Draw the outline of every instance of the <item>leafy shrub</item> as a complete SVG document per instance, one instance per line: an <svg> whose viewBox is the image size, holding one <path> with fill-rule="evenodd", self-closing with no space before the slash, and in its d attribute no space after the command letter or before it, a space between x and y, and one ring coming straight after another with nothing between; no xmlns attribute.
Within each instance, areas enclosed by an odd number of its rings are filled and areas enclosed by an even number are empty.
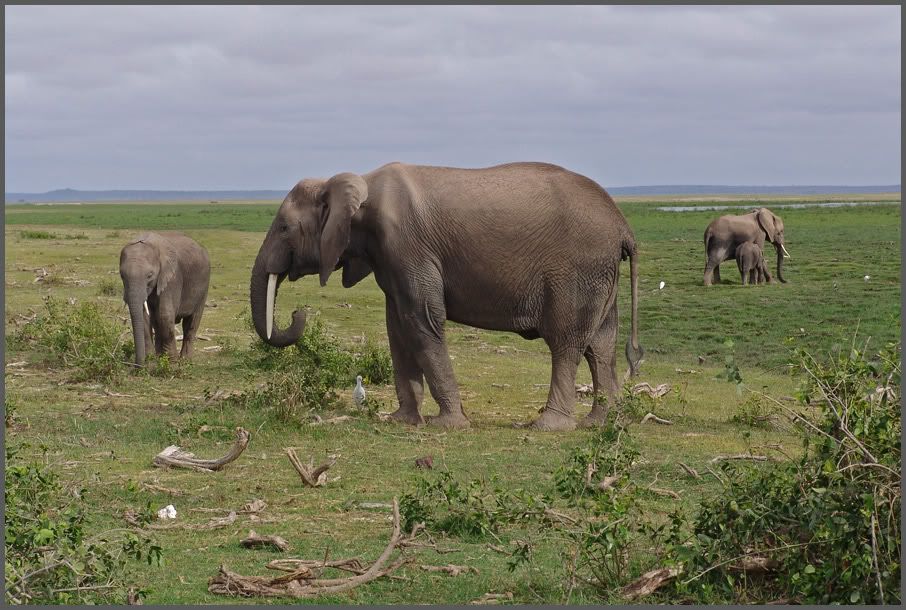
<svg viewBox="0 0 906 610"><path fill-rule="evenodd" d="M382 385L390 383L393 379L393 369L390 351L368 340L361 353L354 355L353 368L355 373L362 375L364 383Z"/></svg>
<svg viewBox="0 0 906 610"><path fill-rule="evenodd" d="M554 474L555 486L558 493L564 498L575 499L588 493L588 485L592 476L603 477L627 471L639 455L636 442L631 438L623 425L616 423L610 423L606 426L596 429L586 441L573 449L568 456L566 461Z"/></svg>
<svg viewBox="0 0 906 610"><path fill-rule="evenodd" d="M58 238L56 234L45 231L39 230L24 230L19 232L22 239L53 239Z"/></svg>
<svg viewBox="0 0 906 610"><path fill-rule="evenodd" d="M131 530L124 534L119 529L90 536L86 533L87 503L84 490L76 490L75 494L64 494L57 476L43 464L27 463L19 457L18 450L7 445L5 480L5 564L6 602L14 604L72 604L121 603L125 600L124 570L128 559L147 561L150 565L162 565L161 549L152 540ZM151 520L150 508L145 510L142 518L145 524Z"/></svg>
<svg viewBox="0 0 906 610"><path fill-rule="evenodd" d="M854 348L849 354L838 353L827 363L821 363L805 351L797 351L798 369L806 378L798 397L812 412L794 414L803 440L804 451L801 459L758 467L729 464L722 466L727 477L726 489L718 496L705 502L692 524L692 538L673 547L673 560L684 563L691 577L678 581L675 588L704 600L715 594L738 601L765 601L780 597L804 603L900 603L901 481L900 345L888 345L875 359ZM738 567L753 556L776 563L776 572L763 576L749 576Z"/></svg>
<svg viewBox="0 0 906 610"><path fill-rule="evenodd" d="M17 404L8 395L4 397L4 406L5 428L9 428L14 425L18 408Z"/></svg>
<svg viewBox="0 0 906 610"><path fill-rule="evenodd" d="M90 380L109 380L124 370L125 364L131 357L133 345L122 338L123 327L117 322L115 313L102 310L98 304L86 301L75 304L48 296L44 298L44 311L19 330L10 346L18 349L32 347L40 351L48 363L59 364L74 369L73 379L77 381Z"/></svg>
<svg viewBox="0 0 906 610"><path fill-rule="evenodd" d="M389 352L370 343L362 353L354 353L339 344L337 339L327 333L320 319L309 320L301 339L293 346L286 348L275 348L262 341L256 341L241 357L247 367L273 372L272 376L265 386L244 395L241 400L248 408L271 409L281 421L296 421L303 412L329 409L337 404L340 389L351 387L357 374L362 374L367 383L381 383L392 377ZM381 406L380 402L372 399L366 406L369 412L376 412Z"/></svg>
<svg viewBox="0 0 906 610"><path fill-rule="evenodd" d="M88 240L88 235L84 233L78 233L76 234L69 234L63 235L64 239L71 240Z"/></svg>
<svg viewBox="0 0 906 610"><path fill-rule="evenodd" d="M731 417L729 421L749 427L769 428L771 421L776 417L776 409L771 406L765 398L757 394L750 394L740 407L738 412Z"/></svg>

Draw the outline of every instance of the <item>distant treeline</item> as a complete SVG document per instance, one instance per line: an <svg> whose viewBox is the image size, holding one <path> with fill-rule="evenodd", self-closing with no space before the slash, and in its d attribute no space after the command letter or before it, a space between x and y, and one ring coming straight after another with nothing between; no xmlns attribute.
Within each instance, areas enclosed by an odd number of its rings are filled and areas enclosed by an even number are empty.
<svg viewBox="0 0 906 610"><path fill-rule="evenodd" d="M128 201L213 201L246 200L282 200L288 190L229 190L207 191L145 190L86 190L60 189L42 193L5 193L5 203L64 202ZM734 185L665 185L606 187L608 192L615 196L675 195L760 194L769 195L809 195L859 193L863 194L900 192L901 184L889 185L826 185L756 186Z"/></svg>

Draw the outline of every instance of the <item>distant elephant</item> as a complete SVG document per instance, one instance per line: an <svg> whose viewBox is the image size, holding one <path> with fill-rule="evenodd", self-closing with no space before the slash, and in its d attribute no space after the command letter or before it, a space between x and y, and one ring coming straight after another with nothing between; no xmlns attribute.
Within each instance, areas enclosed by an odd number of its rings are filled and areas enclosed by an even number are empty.
<svg viewBox="0 0 906 610"><path fill-rule="evenodd" d="M736 249L742 243L753 242L762 250L766 240L774 244L777 255L777 277L782 282L787 282L782 274L783 258L789 256L784 245L784 225L782 220L766 208L758 208L745 215L726 215L712 221L708 226L704 234L704 241L707 259L704 275L704 286L710 286L714 282L720 283L719 265L723 262L736 257Z"/></svg>
<svg viewBox="0 0 906 610"><path fill-rule="evenodd" d="M392 418L415 426L426 422L420 413L424 378L441 411L428 422L443 427L469 427L446 346L444 324L449 320L485 329L511 331L529 339L543 338L552 352L552 374L547 404L532 425L540 429L573 429L577 367L583 355L590 366L596 398L585 423L598 424L608 413L597 397L598 389L606 390L610 404L618 391L615 351L618 330L617 291L620 260L630 259L632 319L626 354L633 375L642 356L637 327L638 275L636 243L629 225L607 192L592 180L557 166L539 163L513 163L478 170L390 163L362 176L345 172L328 179L302 179L287 195L262 243L251 274L250 295L253 324L260 338L277 347L293 344L302 334L306 316L297 309L291 327L283 331L274 324L274 302L280 282L318 273L322 287L333 271L342 268L342 286L353 286L372 272L386 297L385 312L399 406Z"/></svg>
<svg viewBox="0 0 906 610"><path fill-rule="evenodd" d="M210 264L207 251L192 239L180 233L172 232L145 232L123 248L120 257L120 273L124 286L124 299L130 311L135 345L135 364L142 366L153 339L156 354L167 353L174 361L177 356L175 344L174 324L182 321L183 333L181 356L190 357L205 305L210 275Z"/></svg>
<svg viewBox="0 0 906 610"><path fill-rule="evenodd" d="M741 276L742 285L751 284L772 283L772 278L769 272L763 255L763 251L753 242L746 242L738 246L736 250L736 260Z"/></svg>

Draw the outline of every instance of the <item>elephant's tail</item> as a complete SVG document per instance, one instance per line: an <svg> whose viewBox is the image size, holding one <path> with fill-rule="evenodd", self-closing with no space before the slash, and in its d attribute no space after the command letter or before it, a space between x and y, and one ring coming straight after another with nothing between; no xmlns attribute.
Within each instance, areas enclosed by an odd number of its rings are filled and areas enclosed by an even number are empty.
<svg viewBox="0 0 906 610"><path fill-rule="evenodd" d="M625 350L627 361L629 365L629 372L630 376L636 376L639 371L639 366L644 354L644 350L639 343L638 334L638 252L635 242L624 243L624 251L628 256L630 264L631 298L631 326L630 337L628 338Z"/></svg>

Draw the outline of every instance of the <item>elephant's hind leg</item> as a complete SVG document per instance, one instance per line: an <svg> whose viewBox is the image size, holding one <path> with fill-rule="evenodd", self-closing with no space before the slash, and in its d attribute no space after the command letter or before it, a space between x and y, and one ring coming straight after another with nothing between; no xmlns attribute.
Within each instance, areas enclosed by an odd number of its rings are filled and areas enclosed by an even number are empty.
<svg viewBox="0 0 906 610"><path fill-rule="evenodd" d="M183 318L182 324L183 332L183 337L180 355L181 358L190 358L192 354L194 345L200 325L201 316L199 312Z"/></svg>
<svg viewBox="0 0 906 610"><path fill-rule="evenodd" d="M584 355L591 371L594 395L592 409L582 421L582 426L590 426L603 425L606 421L609 409L615 402L619 388L616 370L616 354L615 349L618 327L618 315L616 302L611 307L600 328L593 337ZM607 394L602 400L602 392Z"/></svg>

